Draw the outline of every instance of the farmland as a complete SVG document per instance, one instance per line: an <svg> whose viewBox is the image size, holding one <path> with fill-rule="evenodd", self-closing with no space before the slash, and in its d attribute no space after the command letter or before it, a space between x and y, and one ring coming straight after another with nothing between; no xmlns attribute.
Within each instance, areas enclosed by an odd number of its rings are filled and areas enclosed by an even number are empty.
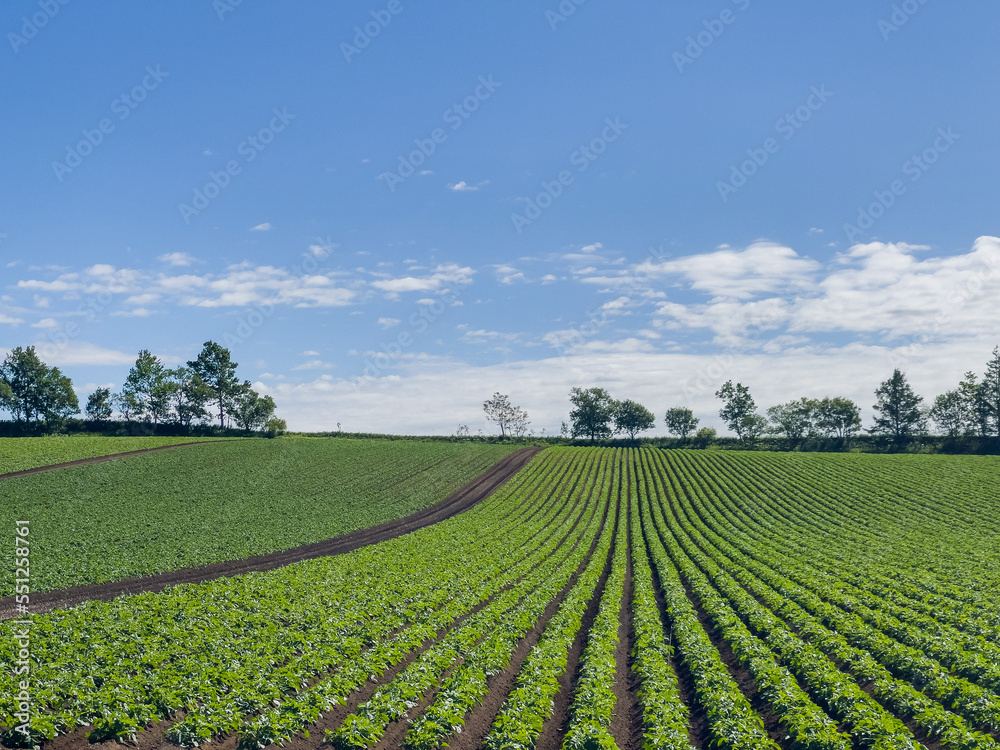
<svg viewBox="0 0 1000 750"><path fill-rule="evenodd" d="M296 563L285 568L89 604L34 617L31 640L32 740L44 746L56 736L61 748L108 740L257 750L278 743L295 748L704 748L792 750L995 748L1000 732L1000 460L984 457L812 455L611 448L549 448L477 507L433 526L343 555ZM0 690L14 695L12 625L2 624ZM25 744L9 708L1 707L7 745ZM239 447L199 446L189 459ZM183 451L154 454L158 462Z"/></svg>
<svg viewBox="0 0 1000 750"><path fill-rule="evenodd" d="M0 438L0 475L61 463L140 450L208 440L213 438L173 437L40 437L36 438Z"/></svg>
<svg viewBox="0 0 1000 750"><path fill-rule="evenodd" d="M16 520L27 518L38 528L36 555L45 562L36 566L31 586L37 591L97 583L272 552L314 542L405 516L435 503L500 460L514 449L506 446L445 443L282 438L228 440L129 457L108 462L3 480L0 524L11 529ZM0 582L0 597L13 594L11 578Z"/></svg>

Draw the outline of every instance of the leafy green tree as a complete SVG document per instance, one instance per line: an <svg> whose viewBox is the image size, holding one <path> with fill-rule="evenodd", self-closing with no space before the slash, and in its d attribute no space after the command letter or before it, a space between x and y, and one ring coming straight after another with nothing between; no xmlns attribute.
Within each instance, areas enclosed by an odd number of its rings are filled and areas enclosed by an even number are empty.
<svg viewBox="0 0 1000 750"><path fill-rule="evenodd" d="M203 349L196 360L187 363L192 373L204 383L210 394L210 400L217 407L220 427L224 427L227 410L240 393L243 387L236 375L238 364L232 361L231 352L215 342L209 341L203 345Z"/></svg>
<svg viewBox="0 0 1000 750"><path fill-rule="evenodd" d="M860 407L850 399L839 397L825 398L816 402L814 414L814 425L819 432L827 436L849 439L860 431L862 426L860 414Z"/></svg>
<svg viewBox="0 0 1000 750"><path fill-rule="evenodd" d="M144 349L139 352L136 362L129 372L122 389L122 396L131 396L130 403L134 405L133 413L136 418L152 421L154 425L165 418L169 409L169 398L172 385L168 378L168 372L159 359L148 350Z"/></svg>
<svg viewBox="0 0 1000 750"><path fill-rule="evenodd" d="M20 422L33 421L38 419L44 399L42 391L44 381L48 368L38 357L33 345L26 348L17 347L8 353L0 367L0 378L7 384L10 394L3 398L2 404L11 414L15 421Z"/></svg>
<svg viewBox="0 0 1000 750"><path fill-rule="evenodd" d="M767 408L767 415L772 427L772 431L776 434L782 435L792 441L799 441L813 432L815 415L818 407L818 401L801 397L800 399Z"/></svg>
<svg viewBox="0 0 1000 750"><path fill-rule="evenodd" d="M702 427L697 432L694 439L703 449L715 441L717 437L717 432L714 428L708 427Z"/></svg>
<svg viewBox="0 0 1000 750"><path fill-rule="evenodd" d="M881 383L875 392L877 403L873 406L876 413L874 426L872 431L890 436L895 443L900 444L921 433L926 430L926 420L921 408L923 398L915 394L903 373L897 367L889 379Z"/></svg>
<svg viewBox="0 0 1000 750"><path fill-rule="evenodd" d="M112 397L113 404L125 422L129 422L141 415L141 407L134 393L124 391L116 394Z"/></svg>
<svg viewBox="0 0 1000 750"><path fill-rule="evenodd" d="M993 434L1000 435L1000 347L996 347L993 351L980 387L982 391L981 397L986 406L986 412L988 416L988 428Z"/></svg>
<svg viewBox="0 0 1000 750"><path fill-rule="evenodd" d="M570 400L574 407L570 413L571 429L572 437L588 437L592 440L605 439L612 437L612 424L615 414L616 403L604 388L591 388L587 389L573 388L570 393Z"/></svg>
<svg viewBox="0 0 1000 750"><path fill-rule="evenodd" d="M949 437L956 437L963 434L969 421L965 401L960 390L953 390L937 396L929 412L930 417L940 429Z"/></svg>
<svg viewBox="0 0 1000 750"><path fill-rule="evenodd" d="M667 411L665 417L665 426L670 433L682 439L686 438L696 430L698 425L699 421L694 415L691 409L683 407L674 407Z"/></svg>
<svg viewBox="0 0 1000 750"><path fill-rule="evenodd" d="M960 382L958 390L961 395L966 416L966 421L963 427L963 434L984 437L988 436L989 432L990 413L989 406L984 397L985 392L982 386L978 381L978 376L970 371L965 374L964 379Z"/></svg>
<svg viewBox="0 0 1000 750"><path fill-rule="evenodd" d="M39 359L33 345L26 348L18 347L9 352L0 368L0 379L7 384L7 388L0 389L0 405L7 409L17 422L38 421L55 422L79 412L79 403L70 379L56 367L49 367Z"/></svg>
<svg viewBox="0 0 1000 750"><path fill-rule="evenodd" d="M268 395L261 396L250 388L248 381L235 401L234 406L233 416L242 429L250 431L264 429L273 416L276 407L272 397Z"/></svg>
<svg viewBox="0 0 1000 750"><path fill-rule="evenodd" d="M266 430L268 437L277 437L287 431L287 424L284 419L276 418L271 418L266 425Z"/></svg>
<svg viewBox="0 0 1000 750"><path fill-rule="evenodd" d="M655 416L647 408L632 400L625 400L617 403L614 415L615 432L628 434L630 440L634 441L638 433L655 427Z"/></svg>
<svg viewBox="0 0 1000 750"><path fill-rule="evenodd" d="M182 366L168 372L170 381L177 386L171 395L171 406L173 417L179 425L187 427L193 423L205 419L208 415L206 406L212 398L213 394L206 384L188 368Z"/></svg>
<svg viewBox="0 0 1000 750"><path fill-rule="evenodd" d="M99 388L90 394L86 405L85 412L87 419L93 421L106 421L111 419L113 412L112 394L109 388Z"/></svg>
<svg viewBox="0 0 1000 750"><path fill-rule="evenodd" d="M750 393L749 388L739 383L734 384L731 380L725 383L715 395L723 401L723 407L718 414L742 442L751 442L762 434L767 424L766 420L756 412L756 404Z"/></svg>

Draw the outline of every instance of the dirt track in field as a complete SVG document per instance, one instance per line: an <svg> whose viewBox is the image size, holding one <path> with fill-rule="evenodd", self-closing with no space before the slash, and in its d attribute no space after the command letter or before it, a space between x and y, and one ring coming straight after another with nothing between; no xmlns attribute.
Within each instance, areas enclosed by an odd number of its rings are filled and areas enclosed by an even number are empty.
<svg viewBox="0 0 1000 750"><path fill-rule="evenodd" d="M90 600L107 601L121 595L160 591L169 586L185 583L196 583L258 571L266 571L304 560L346 553L367 545L395 538L439 522L470 509L489 496L525 466L543 447L532 447L518 450L510 454L490 469L440 502L406 517L330 539L264 555L99 584L86 585L31 595L30 609L36 614L74 606ZM0 599L0 621L15 617L13 596ZM78 465L164 448L154 448L127 454L83 460L59 466Z"/></svg>
<svg viewBox="0 0 1000 750"><path fill-rule="evenodd" d="M223 442L219 440L207 440L205 441L196 441L155 447L82 459L12 472L0 475L0 481L17 477L25 476L62 469L110 461L131 456L183 447Z"/></svg>

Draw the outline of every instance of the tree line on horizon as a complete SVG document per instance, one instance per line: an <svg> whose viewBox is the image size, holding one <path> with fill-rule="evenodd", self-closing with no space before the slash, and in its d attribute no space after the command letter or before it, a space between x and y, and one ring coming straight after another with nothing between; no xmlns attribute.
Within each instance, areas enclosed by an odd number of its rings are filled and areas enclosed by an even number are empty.
<svg viewBox="0 0 1000 750"><path fill-rule="evenodd" d="M894 445L902 445L919 436L928 434L931 421L945 437L1000 437L1000 346L993 350L982 379L974 372L968 371L956 388L938 396L928 406L914 390L899 367L875 389L874 422L868 429L863 429L860 406L847 397L801 398L767 408L765 414L760 413L747 385L729 380L714 395L723 402L718 415L742 444L752 444L764 435L782 437L794 442L816 437L835 438L846 441L864 432L888 438ZM562 422L562 437L606 440L622 434L634 441L639 433L656 427L656 418L648 408L631 399L615 400L605 388L575 388L568 394L572 407L569 424ZM512 404L509 397L498 392L483 405L487 420L500 426L501 437L529 435L527 412ZM680 406L667 409L663 424L670 434L680 439L694 438L705 445L717 437L716 429L707 427L698 428L699 420L690 408ZM468 435L468 427L459 427L459 436Z"/></svg>
<svg viewBox="0 0 1000 750"><path fill-rule="evenodd" d="M82 413L87 421L106 424L116 419L125 423L170 424L189 429L193 424L218 421L219 427L226 428L235 425L244 430L278 432L285 430L284 421L274 417L276 406L271 395L262 396L251 388L251 382L237 378L238 363L234 362L230 351L213 341L207 341L196 359L174 369L167 368L160 359L145 349L140 351L119 392L113 393L110 388L100 387L90 394ZM23 425L56 425L81 412L80 405L71 380L56 367L49 367L38 356L33 346L12 349L0 365L0 408L9 412L14 422Z"/></svg>

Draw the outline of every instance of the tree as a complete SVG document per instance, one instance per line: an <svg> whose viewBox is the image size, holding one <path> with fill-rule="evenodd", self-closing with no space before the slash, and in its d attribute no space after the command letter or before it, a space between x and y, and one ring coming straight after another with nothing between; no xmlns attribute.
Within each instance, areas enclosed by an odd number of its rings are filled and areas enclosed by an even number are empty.
<svg viewBox="0 0 1000 750"><path fill-rule="evenodd" d="M817 430L827 436L848 439L861 430L860 407L850 399L839 397L825 398L815 404L814 423Z"/></svg>
<svg viewBox="0 0 1000 750"><path fill-rule="evenodd" d="M734 384L731 380L726 382L716 394L724 403L719 415L742 442L752 441L758 437L766 427L766 420L756 413L756 405L747 387L739 383Z"/></svg>
<svg viewBox="0 0 1000 750"><path fill-rule="evenodd" d="M873 406L876 413L873 432L889 435L895 443L900 444L926 429L925 418L920 406L923 401L922 397L915 394L906 379L905 375L897 367L889 379L881 383L875 392L877 403Z"/></svg>
<svg viewBox="0 0 1000 750"><path fill-rule="evenodd" d="M224 427L226 414L233 401L240 393L242 385L236 375L238 364L232 361L230 351L215 342L209 341L203 345L203 349L196 360L187 363L192 373L204 383L210 395L209 401L214 402L217 407L220 427Z"/></svg>
<svg viewBox="0 0 1000 750"><path fill-rule="evenodd" d="M995 347L990 360L987 364L987 369L980 387L982 392L981 397L986 406L989 421L988 426L994 434L1000 435L1000 347Z"/></svg>
<svg viewBox="0 0 1000 750"><path fill-rule="evenodd" d="M250 382L245 382L241 391L234 401L232 415L241 428L248 431L264 429L269 421L273 416L276 407L272 397L268 395L261 396L250 388Z"/></svg>
<svg viewBox="0 0 1000 750"><path fill-rule="evenodd" d="M134 366L130 370L122 389L122 396L130 395L136 417L152 421L155 425L165 417L169 407L170 384L167 371L160 360L148 350L140 350Z"/></svg>
<svg viewBox="0 0 1000 750"><path fill-rule="evenodd" d="M25 348L18 347L9 352L0 368L0 381L5 382L7 387L0 389L0 405L7 409L17 422L34 421L54 422L79 412L79 404L70 379L56 367L49 368L37 355L33 346Z"/></svg>
<svg viewBox="0 0 1000 750"><path fill-rule="evenodd" d="M87 402L85 412L87 419L93 421L106 421L111 419L113 412L112 394L109 388L99 388L91 393Z"/></svg>
<svg viewBox="0 0 1000 750"><path fill-rule="evenodd" d="M673 434L682 439L686 438L696 430L699 421L694 415L691 409L682 407L675 407L668 410L665 417L665 425L668 431Z"/></svg>
<svg viewBox="0 0 1000 750"><path fill-rule="evenodd" d="M206 405L212 398L212 392L200 377L196 375L187 367L179 367L168 372L170 381L177 386L171 395L173 417L178 424L187 427L193 423L207 417Z"/></svg>
<svg viewBox="0 0 1000 750"><path fill-rule="evenodd" d="M501 438L505 437L509 434L520 436L525 434L530 423L527 412L514 405L510 401L509 396L495 392L491 398L484 402L483 406L487 420L495 423L501 428Z"/></svg>
<svg viewBox="0 0 1000 750"><path fill-rule="evenodd" d="M990 409L984 397L984 391L975 373L970 371L965 374L964 379L960 382L958 390L962 398L967 420L963 429L964 434L985 437L989 435Z"/></svg>
<svg viewBox="0 0 1000 750"><path fill-rule="evenodd" d="M708 427L703 427L698 430L695 436L695 439L699 445L703 448L714 442L717 436L717 432L714 428Z"/></svg>
<svg viewBox="0 0 1000 750"><path fill-rule="evenodd" d="M267 437L277 437L284 433L287 429L287 424L284 419L276 418L271 418L266 425Z"/></svg>
<svg viewBox="0 0 1000 750"><path fill-rule="evenodd" d="M10 394L3 398L2 404L11 414L16 422L34 421L38 419L44 397L42 393L43 385L48 368L38 357L33 346L25 348L18 347L9 352L0 366L0 378L7 383Z"/></svg>
<svg viewBox="0 0 1000 750"><path fill-rule="evenodd" d="M792 441L799 441L814 431L814 418L819 404L814 400L805 398L767 408L767 415L774 433L782 435Z"/></svg>
<svg viewBox="0 0 1000 750"><path fill-rule="evenodd" d="M929 412L929 416L948 437L956 437L963 434L969 421L966 411L966 404L959 390L953 390L937 396Z"/></svg>
<svg viewBox="0 0 1000 750"><path fill-rule="evenodd" d="M615 431L619 433L627 433L630 440L634 441L636 436L639 432L655 428L655 415L640 404L632 400L625 400L618 403L614 413Z"/></svg>
<svg viewBox="0 0 1000 750"><path fill-rule="evenodd" d="M570 400L574 407L570 414L572 437L588 437L593 440L610 438L612 434L611 423L614 418L616 404L605 389L599 388L582 389L578 388L572 388L570 394Z"/></svg>

